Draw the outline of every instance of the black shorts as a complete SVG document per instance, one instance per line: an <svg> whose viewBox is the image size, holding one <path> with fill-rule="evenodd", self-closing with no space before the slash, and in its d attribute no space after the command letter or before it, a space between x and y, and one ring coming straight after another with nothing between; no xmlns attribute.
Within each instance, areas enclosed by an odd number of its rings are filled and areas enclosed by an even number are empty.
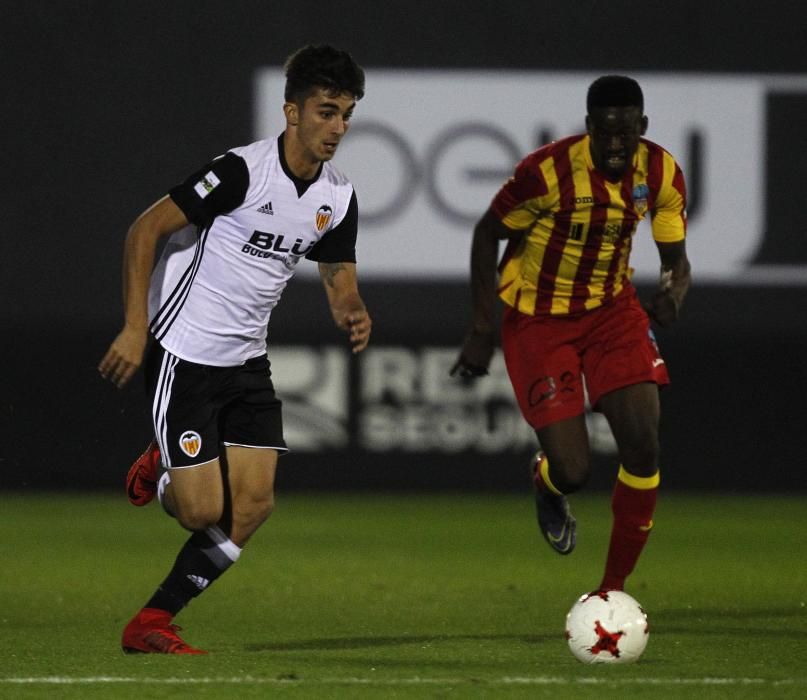
<svg viewBox="0 0 807 700"><path fill-rule="evenodd" d="M161 451L163 463L168 469L196 466L219 457L221 445L276 449L280 454L287 451L282 428L281 401L276 397L271 378L270 363L265 355L248 360L245 364L233 367L219 367L197 364L177 358L155 341L150 348L145 367L147 387L152 403L152 413L155 435Z"/></svg>

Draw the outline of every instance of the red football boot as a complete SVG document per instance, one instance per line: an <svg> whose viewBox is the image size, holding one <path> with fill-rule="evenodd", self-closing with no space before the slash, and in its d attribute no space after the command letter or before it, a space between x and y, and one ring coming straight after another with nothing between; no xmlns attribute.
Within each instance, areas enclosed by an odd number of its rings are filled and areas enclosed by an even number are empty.
<svg viewBox="0 0 807 700"><path fill-rule="evenodd" d="M157 494L158 473L161 457L160 451L156 441L152 440L146 450L134 463L129 469L126 482L127 494L130 502L136 506L143 506L149 503Z"/></svg>
<svg viewBox="0 0 807 700"><path fill-rule="evenodd" d="M128 624L122 634L122 648L124 653L207 654L206 651L192 647L179 637L177 633L181 628L177 625L171 623L172 616L168 611L152 608L142 608Z"/></svg>

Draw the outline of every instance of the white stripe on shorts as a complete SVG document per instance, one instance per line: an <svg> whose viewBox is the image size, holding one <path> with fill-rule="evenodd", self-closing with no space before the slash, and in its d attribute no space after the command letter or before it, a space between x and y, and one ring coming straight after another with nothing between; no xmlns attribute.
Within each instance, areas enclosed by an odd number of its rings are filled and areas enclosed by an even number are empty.
<svg viewBox="0 0 807 700"><path fill-rule="evenodd" d="M152 406L152 414L155 436L160 449L163 465L167 468L171 467L170 453L167 446L167 411L170 400L171 390L175 375L174 370L180 359L163 349L163 356Z"/></svg>

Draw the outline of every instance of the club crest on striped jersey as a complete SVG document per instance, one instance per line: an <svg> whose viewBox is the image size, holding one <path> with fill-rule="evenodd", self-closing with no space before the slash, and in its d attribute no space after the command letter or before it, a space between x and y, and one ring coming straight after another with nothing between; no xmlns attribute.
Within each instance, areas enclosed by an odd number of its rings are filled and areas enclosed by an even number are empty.
<svg viewBox="0 0 807 700"><path fill-rule="evenodd" d="M640 214L644 214L646 212L648 204L649 188L646 183L642 183L635 186L632 192L632 196L635 208Z"/></svg>
<svg viewBox="0 0 807 700"><path fill-rule="evenodd" d="M333 211L331 207L327 204L320 206L316 214L315 222L316 230L321 233L328 225L332 217Z"/></svg>
<svg viewBox="0 0 807 700"><path fill-rule="evenodd" d="M181 450L189 457L195 457L200 453L202 444L202 437L195 431L184 431L179 439L179 445Z"/></svg>

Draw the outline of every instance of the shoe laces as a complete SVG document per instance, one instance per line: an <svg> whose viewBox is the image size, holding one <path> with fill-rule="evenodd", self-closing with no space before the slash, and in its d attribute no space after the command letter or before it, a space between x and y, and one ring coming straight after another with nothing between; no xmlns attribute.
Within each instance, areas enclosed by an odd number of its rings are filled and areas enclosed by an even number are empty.
<svg viewBox="0 0 807 700"><path fill-rule="evenodd" d="M181 649L190 649L191 647L176 634L182 629L179 625L173 624L168 624L165 628L157 629L151 631L145 636L144 641L154 648L164 653L171 653Z"/></svg>

